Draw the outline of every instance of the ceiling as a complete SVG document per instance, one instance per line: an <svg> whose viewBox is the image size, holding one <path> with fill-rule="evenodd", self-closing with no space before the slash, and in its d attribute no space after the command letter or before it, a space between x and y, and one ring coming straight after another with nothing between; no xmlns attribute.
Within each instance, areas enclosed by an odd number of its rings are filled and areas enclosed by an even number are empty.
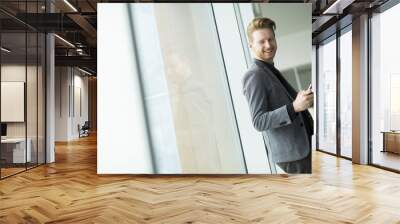
<svg viewBox="0 0 400 224"><path fill-rule="evenodd" d="M336 33L336 31L341 29L351 24L353 17L356 17L364 13L373 12L378 8L391 0L310 0L313 4L312 31L313 44L318 44L323 40Z"/></svg>
<svg viewBox="0 0 400 224"><path fill-rule="evenodd" d="M11 0L0 0L0 18L2 34L2 46L7 46L8 49L12 49L12 52L8 54L3 54L3 60L16 61L28 52L27 58L32 58L39 46L39 50L43 48L42 43L38 45L36 39L33 40L37 32L53 32L58 35L55 38L55 60L56 66L78 66L96 75L97 39L97 2L103 2L105 1L87 0L70 0L66 2L62 0L47 0L47 6L45 0L29 0L25 1ZM26 41L25 39L25 33L26 29L28 33ZM24 41L28 42L27 46Z"/></svg>
<svg viewBox="0 0 400 224"><path fill-rule="evenodd" d="M0 21L2 33L6 33L3 38L8 38L8 42L14 41L13 47L24 46L25 39L22 38L27 28L29 33L34 31L45 32L55 32L60 38L55 38L56 65L63 66L79 66L96 74L97 40L97 3L136 2L136 1L100 0L47 0L47 8L46 5L46 0L0 0ZM367 10L373 10L389 0L285 0L268 0L266 1L255 1L253 2L286 3L312 3L312 29L313 43L315 44L335 32L338 26L337 20L345 21L340 23L340 26L346 26L346 22L351 24L351 18ZM29 43L26 52L34 52L35 43ZM20 54L23 54L24 48L20 48ZM210 2L208 1L197 1L200 2ZM69 42L67 44L63 39ZM17 54L18 50L14 53Z"/></svg>

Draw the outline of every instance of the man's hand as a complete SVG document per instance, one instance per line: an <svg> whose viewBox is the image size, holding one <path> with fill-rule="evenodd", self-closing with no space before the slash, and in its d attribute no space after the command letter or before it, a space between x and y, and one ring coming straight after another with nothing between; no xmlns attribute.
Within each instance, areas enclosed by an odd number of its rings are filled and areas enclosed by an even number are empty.
<svg viewBox="0 0 400 224"><path fill-rule="evenodd" d="M309 89L304 91L304 90L299 92L294 102L293 101L293 105L295 112L300 112L305 110L313 106L314 100L314 94L310 88Z"/></svg>

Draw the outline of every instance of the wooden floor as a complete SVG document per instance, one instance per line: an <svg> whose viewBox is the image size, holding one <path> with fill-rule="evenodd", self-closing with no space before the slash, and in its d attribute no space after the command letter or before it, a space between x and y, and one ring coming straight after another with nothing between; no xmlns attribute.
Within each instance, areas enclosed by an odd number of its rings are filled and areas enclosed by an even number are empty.
<svg viewBox="0 0 400 224"><path fill-rule="evenodd" d="M1 176L2 178L5 177L21 172L26 170L25 166L24 168L3 168L5 167L1 168Z"/></svg>
<svg viewBox="0 0 400 224"><path fill-rule="evenodd" d="M2 167L0 171L1 171L1 178L5 178L9 176L14 175L21 172L28 170L26 169L31 169L37 166L37 164L29 164L28 162L27 167L25 167L25 164L19 164L18 167L5 167L7 168Z"/></svg>
<svg viewBox="0 0 400 224"><path fill-rule="evenodd" d="M373 163L379 165L391 168L391 169L400 170L400 154L397 154L389 152L382 152L378 150L375 150L373 156Z"/></svg>
<svg viewBox="0 0 400 224"><path fill-rule="evenodd" d="M400 175L369 166L352 165L350 161L341 159L319 152L313 153L313 175L287 175L185 176L97 176L96 171L96 137L89 137L79 141L56 145L56 163L39 167L0 181L0 223L174 223L326 223L400 223Z"/></svg>

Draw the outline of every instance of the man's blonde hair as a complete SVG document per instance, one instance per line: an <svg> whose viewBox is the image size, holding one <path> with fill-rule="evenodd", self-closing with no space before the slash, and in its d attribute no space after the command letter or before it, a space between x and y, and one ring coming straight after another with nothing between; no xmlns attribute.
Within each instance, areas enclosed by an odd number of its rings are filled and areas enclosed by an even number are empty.
<svg viewBox="0 0 400 224"><path fill-rule="evenodd" d="M251 43L252 39L252 33L257 30L262 29L268 28L272 30L275 36L275 34L274 29L275 31L276 26L274 21L268 18L264 17L258 17L260 18L255 18L248 24L247 29L247 33L248 39Z"/></svg>

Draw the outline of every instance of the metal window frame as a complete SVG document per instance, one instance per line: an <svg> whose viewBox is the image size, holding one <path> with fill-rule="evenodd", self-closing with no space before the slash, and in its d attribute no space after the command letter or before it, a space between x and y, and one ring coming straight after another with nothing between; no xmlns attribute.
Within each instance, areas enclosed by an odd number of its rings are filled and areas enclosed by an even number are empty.
<svg viewBox="0 0 400 224"><path fill-rule="evenodd" d="M332 41L336 41L336 52L335 50L336 56L336 61L335 59L336 65L336 104L341 103L338 100L337 92L338 88L338 64L337 66L338 58L338 37L337 32L333 34L318 42L316 46L316 86L317 84L316 92L317 90L316 99L317 103L316 110L316 120L317 118L316 125L317 125L316 132L316 151L326 153L330 155L334 155L336 156L338 152L338 143L337 145L338 139L338 133L337 104L336 107L336 154L325 150L320 148L319 145L320 130L319 129L319 110L320 112L319 103L319 97L318 92L320 87L320 83L319 76L320 78L319 67L319 49L321 46L326 44Z"/></svg>
<svg viewBox="0 0 400 224"><path fill-rule="evenodd" d="M44 81L44 97L43 101L44 105L44 120L42 121L44 124L44 137L43 135L44 143L44 150L42 150L44 154L44 159L43 163L39 164L39 99L39 85L38 81L39 69L38 70L39 62L39 32L44 34L43 39L44 49L43 53L44 63L45 65L43 70L42 68L42 76L44 80L46 80L47 74L47 41L46 37L47 33L44 33L39 31L27 24L23 23L25 27L25 32L20 32L25 34L25 71L24 94L24 112L25 134L25 169L11 174L6 176L2 176L2 168L0 165L0 181L26 171L40 166L47 163L47 128L46 130L47 122L47 83L48 82ZM27 146L28 148L27 139L27 125L28 121L27 106L27 98L28 94L27 91L28 55L27 51L28 45L28 30L33 31L36 35L36 89L36 138L37 142L36 153L36 163L32 166L28 168L27 156ZM38 12L38 6L39 2L47 2L47 0L43 1L35 0L37 4L36 9ZM21 3L25 3L25 11L27 11L27 0L26 0ZM0 67L2 67L2 57L0 53ZM0 30L0 46L2 39L2 33ZM0 10L8 15L8 12L2 9ZM0 68L0 81L1 82L2 73ZM1 157L1 148L2 148L0 143L0 159ZM0 115L0 124L1 122L1 113ZM1 110L1 104L0 106L0 112ZM47 6L46 11L47 13ZM0 95L1 96L1 90Z"/></svg>
<svg viewBox="0 0 400 224"><path fill-rule="evenodd" d="M240 150L242 155L244 168L246 174L248 174L248 170L247 163L244 151L238 123L236 113L235 107L233 101L233 97L231 91L231 89L228 76L228 72L226 66L225 60L219 33L215 14L214 7L212 3L210 3L210 7L212 14L212 19L214 22L214 26L218 42L219 50L221 57L224 70L225 79L229 96L229 102L233 113L233 117L235 122L235 127L240 146ZM234 5L235 17L239 28L239 22L238 17L239 15L241 19L240 11L236 11L235 3ZM243 41L242 36L241 37L241 41Z"/></svg>
<svg viewBox="0 0 400 224"><path fill-rule="evenodd" d="M367 126L368 132L368 159L367 164L374 167L397 173L400 173L400 170L399 170L373 163L372 126L372 86L371 82L372 76L372 59L371 61L372 53L372 30L371 21L373 13L382 13L400 3L400 0L389 0L377 8L367 11L368 15L367 46L368 46L367 63L367 75L368 89L367 102L368 112L367 110L368 122ZM336 109L337 113L336 122L340 123L336 125L340 130L337 130L336 145L337 147L336 154L325 151L323 149L319 149L319 118L318 114L319 114L318 94L317 93L316 122L316 150L321 152L352 161L352 158L341 155L340 141L340 136L337 134L341 132L340 121L340 117L338 119L338 115L340 116L340 110ZM316 90L318 93L319 85L319 62L318 64L319 55L318 51L319 45L331 37L330 36L316 43ZM340 36L347 32L347 27L352 25L352 22L350 24L336 32L341 34L336 36L337 46L340 45ZM337 107L340 106L340 92L337 92ZM337 51L336 57L340 60L339 51ZM338 72L340 77L340 70L336 71L338 77ZM340 85L340 82L337 81L336 85ZM340 86L336 89L340 91ZM337 61L337 69L338 67L338 59Z"/></svg>
<svg viewBox="0 0 400 224"><path fill-rule="evenodd" d="M316 147L316 151L322 152L331 155L348 160L352 161L352 158L342 155L341 150L341 118L340 114L341 94L340 84L341 79L340 50L340 37L346 33L351 31L352 22L344 27L339 29L333 34L320 41L316 45L316 83L317 87L316 90L318 94L320 82L319 81L319 52L318 50L321 44L326 44L332 41L336 41L336 62L335 60L336 66L336 116L336 154L319 148L319 114L319 97L317 93L316 99L317 103L316 104Z"/></svg>
<svg viewBox="0 0 400 224"><path fill-rule="evenodd" d="M373 148L372 125L372 25L373 13L381 14L395 6L400 4L400 0L389 0L383 4L375 9L368 11L367 29L367 47L368 45L367 62L368 66L367 71L367 79L368 87L367 105L368 109L367 113L368 125L367 123L368 139L367 137L368 143L368 153L367 164L371 166L379 168L385 170L397 173L400 173L400 170L379 164L373 162Z"/></svg>

